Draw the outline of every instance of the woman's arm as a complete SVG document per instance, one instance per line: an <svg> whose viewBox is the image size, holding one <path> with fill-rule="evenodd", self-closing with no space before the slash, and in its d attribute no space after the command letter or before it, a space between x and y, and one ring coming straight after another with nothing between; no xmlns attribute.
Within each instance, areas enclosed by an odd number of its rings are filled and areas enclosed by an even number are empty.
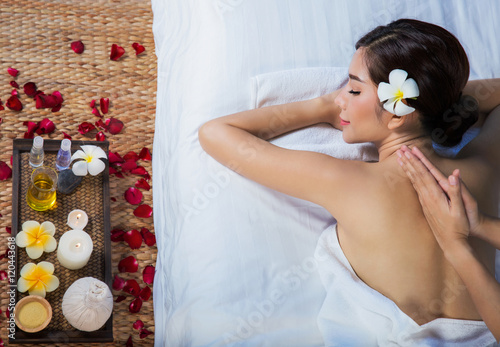
<svg viewBox="0 0 500 347"><path fill-rule="evenodd" d="M265 141L294 130L323 122L330 123L335 116L337 106L324 97L310 100L268 107L241 112L209 121L199 129L199 140L205 151L222 164L250 179L278 191L325 206L333 200L329 194L331 190L341 186L340 181L344 179L346 174L356 175L355 162L339 160L323 154L312 152L290 150L279 147Z"/></svg>
<svg viewBox="0 0 500 347"><path fill-rule="evenodd" d="M457 272L466 286L478 311L488 327L498 341L500 340L500 285L481 262L476 255L468 242L470 223L467 216L471 215L474 220L473 211L467 211L472 207L464 204L464 196L458 170L453 173L448 179L436 168L418 151L419 155L417 158L407 147L398 152L399 162L411 180L418 194L427 221L446 257ZM477 223L490 232L498 231L499 220L489 219L487 223L475 221L473 224ZM441 189L445 184L447 194Z"/></svg>
<svg viewBox="0 0 500 347"><path fill-rule="evenodd" d="M469 81L463 91L463 94L472 96L478 101L479 105L479 112L485 114L489 114L496 106L500 105L500 77L495 79L489 79L473 80Z"/></svg>
<svg viewBox="0 0 500 347"><path fill-rule="evenodd" d="M456 158L476 157L480 157L488 161L489 164L500 170L500 136L498 136L500 129L500 106L496 106L489 114L482 125L479 135L470 142L461 150ZM500 102L498 99L496 103Z"/></svg>

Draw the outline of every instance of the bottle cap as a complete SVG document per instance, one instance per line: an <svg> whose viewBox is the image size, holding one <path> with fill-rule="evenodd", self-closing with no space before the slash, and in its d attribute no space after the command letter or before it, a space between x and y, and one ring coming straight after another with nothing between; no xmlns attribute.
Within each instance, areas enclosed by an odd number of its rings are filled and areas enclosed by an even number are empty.
<svg viewBox="0 0 500 347"><path fill-rule="evenodd" d="M34 138L33 145L34 147L39 148L43 147L43 143L44 141L42 137L41 136L37 136Z"/></svg>
<svg viewBox="0 0 500 347"><path fill-rule="evenodd" d="M61 143L61 149L65 151L66 151L70 150L71 146L71 140L67 139L63 139Z"/></svg>

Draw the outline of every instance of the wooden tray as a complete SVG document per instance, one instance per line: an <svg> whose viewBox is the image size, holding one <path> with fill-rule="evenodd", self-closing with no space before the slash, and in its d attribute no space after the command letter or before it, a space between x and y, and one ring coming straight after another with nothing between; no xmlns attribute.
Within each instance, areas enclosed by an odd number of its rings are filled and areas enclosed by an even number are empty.
<svg viewBox="0 0 500 347"><path fill-rule="evenodd" d="M12 236L16 236L25 221L34 220L39 222L50 221L55 224L56 230L54 237L58 240L63 233L71 229L66 223L69 212L75 209L80 209L85 211L89 217L89 222L84 229L91 236L93 243L93 251L88 263L84 268L76 270L69 270L61 266L57 259L57 251L43 254L40 258L33 260L28 257L24 248L16 248L16 280L22 266L28 262L48 261L54 264L55 269L54 274L60 280L60 286L54 291L46 294L46 298L52 306L53 318L49 325L42 331L35 333L26 333L16 327L15 338L9 338L9 343L13 344L30 343L84 343L107 342L113 341L112 315L102 328L93 332L83 332L72 327L63 316L61 306L63 296L68 287L77 279L90 276L105 282L111 288L112 283L111 266L109 172L109 167L107 163L104 172L96 176L86 175L79 186L70 194L65 195L58 192L55 206L47 211L40 212L32 210L26 203L26 194L32 169L29 164L29 153L33 140L27 139L14 139L13 144L13 165L12 212ZM61 140L44 140L44 149L45 153L44 166L55 167L55 159ZM94 145L99 146L108 154L109 142L83 141L72 141L72 153L79 149L81 145ZM29 294L16 291L16 302Z"/></svg>

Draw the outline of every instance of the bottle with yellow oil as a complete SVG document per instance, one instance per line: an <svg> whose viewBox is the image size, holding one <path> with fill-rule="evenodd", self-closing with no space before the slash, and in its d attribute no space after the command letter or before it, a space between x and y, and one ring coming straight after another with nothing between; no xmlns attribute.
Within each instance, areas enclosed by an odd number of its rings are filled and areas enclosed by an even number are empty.
<svg viewBox="0 0 500 347"><path fill-rule="evenodd" d="M31 179L26 198L29 206L36 211L44 211L49 209L56 203L56 192L58 177L57 173L53 168L42 166L34 169L31 175Z"/></svg>

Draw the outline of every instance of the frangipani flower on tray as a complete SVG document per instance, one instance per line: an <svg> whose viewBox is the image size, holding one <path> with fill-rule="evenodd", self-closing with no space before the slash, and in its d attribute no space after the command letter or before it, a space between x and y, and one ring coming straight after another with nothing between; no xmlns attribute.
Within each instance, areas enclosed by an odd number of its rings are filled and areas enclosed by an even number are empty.
<svg viewBox="0 0 500 347"><path fill-rule="evenodd" d="M398 116L403 116L415 111L415 108L406 105L402 100L410 98L415 98L419 96L419 89L417 84L414 79L411 78L407 79L408 74L405 70L395 69L389 73L389 83L384 82L380 82L377 90L379 99L382 102L386 101L383 106L387 111Z"/></svg>
<svg viewBox="0 0 500 347"><path fill-rule="evenodd" d="M49 262L43 261L37 264L29 263L24 265L20 272L21 277L18 279L17 286L18 290L23 293L28 291L30 295L37 295L45 298L46 292L51 292L58 288L59 284L59 281L57 277L53 275L54 269L54 265Z"/></svg>
<svg viewBox="0 0 500 347"><path fill-rule="evenodd" d="M80 150L77 151L72 155L71 162L74 162L72 168L73 173L77 176L84 176L88 173L94 176L99 174L105 169L106 165L101 159L107 159L105 151L100 147L92 145L82 145Z"/></svg>
<svg viewBox="0 0 500 347"><path fill-rule="evenodd" d="M16 239L16 243L18 247L26 247L26 251L29 257L33 259L38 259L44 252L51 252L55 250L57 246L57 242L53 236L55 232L55 227L53 223L48 221L44 222L41 224L35 221L25 221L22 226L22 231L17 234Z"/></svg>

